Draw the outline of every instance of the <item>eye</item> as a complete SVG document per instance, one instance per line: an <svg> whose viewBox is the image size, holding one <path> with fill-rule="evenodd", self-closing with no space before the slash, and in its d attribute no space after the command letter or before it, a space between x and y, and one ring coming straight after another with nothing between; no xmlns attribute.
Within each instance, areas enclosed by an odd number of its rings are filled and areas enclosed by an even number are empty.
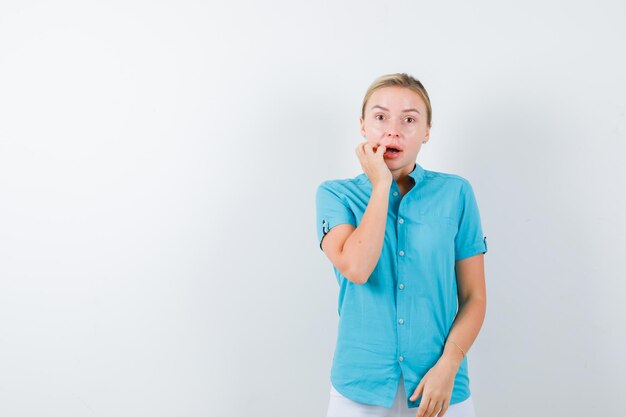
<svg viewBox="0 0 626 417"><path fill-rule="evenodd" d="M378 120L383 120L378 118L379 116L384 117L382 114L377 114L376 116L375 114L375 118Z"/></svg>
<svg viewBox="0 0 626 417"><path fill-rule="evenodd" d="M411 119L409 120L415 121L415 119L411 117L407 117L405 120Z"/></svg>

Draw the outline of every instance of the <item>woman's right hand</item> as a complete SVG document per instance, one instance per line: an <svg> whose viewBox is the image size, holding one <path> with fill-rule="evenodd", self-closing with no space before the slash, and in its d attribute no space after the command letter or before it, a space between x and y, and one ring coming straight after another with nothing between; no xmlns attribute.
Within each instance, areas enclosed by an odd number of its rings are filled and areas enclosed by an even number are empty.
<svg viewBox="0 0 626 417"><path fill-rule="evenodd" d="M372 145L366 141L358 144L355 150L363 170L369 179L373 186L390 186L392 182L393 177L385 161L383 155L386 149L384 145L379 145L375 151Z"/></svg>

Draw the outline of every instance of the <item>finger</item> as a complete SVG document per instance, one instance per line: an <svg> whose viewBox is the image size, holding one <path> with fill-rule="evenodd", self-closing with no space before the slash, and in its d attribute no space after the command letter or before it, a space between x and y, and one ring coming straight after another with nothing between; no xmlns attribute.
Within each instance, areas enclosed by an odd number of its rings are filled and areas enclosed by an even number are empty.
<svg viewBox="0 0 626 417"><path fill-rule="evenodd" d="M386 146L382 145L380 145L377 150L377 155L380 155L382 157L386 150Z"/></svg>
<svg viewBox="0 0 626 417"><path fill-rule="evenodd" d="M429 406L427 410L427 417L435 417L440 408L440 403L437 401L431 399L430 403L429 401Z"/></svg>
<svg viewBox="0 0 626 417"><path fill-rule="evenodd" d="M429 408L430 412L428 415L428 417L437 417L437 415L441 408L441 401L431 401L432 408Z"/></svg>
<svg viewBox="0 0 626 417"><path fill-rule="evenodd" d="M365 154L369 155L373 154L373 152L372 145L366 142L363 146L363 149Z"/></svg>
<svg viewBox="0 0 626 417"><path fill-rule="evenodd" d="M363 143L359 143L355 148L355 151L357 155L362 155L364 153L363 150Z"/></svg>
<svg viewBox="0 0 626 417"><path fill-rule="evenodd" d="M428 398L422 398L422 402L418 408L417 415L417 417L425 417L429 416L429 409L428 404L430 399Z"/></svg>
<svg viewBox="0 0 626 417"><path fill-rule="evenodd" d="M416 400L422 393L424 384L421 382L420 382L415 390L413 394L410 398L411 401L416 401Z"/></svg>
<svg viewBox="0 0 626 417"><path fill-rule="evenodd" d="M438 417L442 417L444 416L446 412L449 407L449 402L446 400L444 400L442 408L438 415Z"/></svg>

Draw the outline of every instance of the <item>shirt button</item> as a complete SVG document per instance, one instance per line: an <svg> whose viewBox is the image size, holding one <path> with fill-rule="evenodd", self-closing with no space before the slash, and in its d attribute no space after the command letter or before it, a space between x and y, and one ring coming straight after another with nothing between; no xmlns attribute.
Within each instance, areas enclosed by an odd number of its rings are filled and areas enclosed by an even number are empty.
<svg viewBox="0 0 626 417"><path fill-rule="evenodd" d="M401 224L405 223L404 222L404 221L401 217L399 220L400 225Z"/></svg>
<svg viewBox="0 0 626 417"><path fill-rule="evenodd" d="M399 284L399 287L401 290L404 289L404 284Z"/></svg>
<svg viewBox="0 0 626 417"><path fill-rule="evenodd" d="M399 356L398 360L399 358L399 361L403 362L402 361L404 360L403 356Z"/></svg>
<svg viewBox="0 0 626 417"><path fill-rule="evenodd" d="M398 322L399 324L403 324L404 322L404 320L403 319L399 319Z"/></svg>
<svg viewBox="0 0 626 417"><path fill-rule="evenodd" d="M402 251L399 251L399 255L402 256L404 256L404 251L400 250Z"/></svg>
<svg viewBox="0 0 626 417"><path fill-rule="evenodd" d="M394 191L393 194L393 196L397 196L398 194L398 192Z"/></svg>

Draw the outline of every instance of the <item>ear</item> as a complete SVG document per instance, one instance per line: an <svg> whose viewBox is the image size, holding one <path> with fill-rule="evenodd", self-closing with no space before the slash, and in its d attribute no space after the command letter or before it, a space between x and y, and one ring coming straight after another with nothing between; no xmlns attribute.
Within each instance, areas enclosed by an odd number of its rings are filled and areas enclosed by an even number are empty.
<svg viewBox="0 0 626 417"><path fill-rule="evenodd" d="M359 119L360 126L360 131L361 135L365 138L366 132L365 133L364 122L362 116Z"/></svg>
<svg viewBox="0 0 626 417"><path fill-rule="evenodd" d="M432 125L427 128L426 133L424 137L424 140L427 141L429 140L430 130L432 126Z"/></svg>

